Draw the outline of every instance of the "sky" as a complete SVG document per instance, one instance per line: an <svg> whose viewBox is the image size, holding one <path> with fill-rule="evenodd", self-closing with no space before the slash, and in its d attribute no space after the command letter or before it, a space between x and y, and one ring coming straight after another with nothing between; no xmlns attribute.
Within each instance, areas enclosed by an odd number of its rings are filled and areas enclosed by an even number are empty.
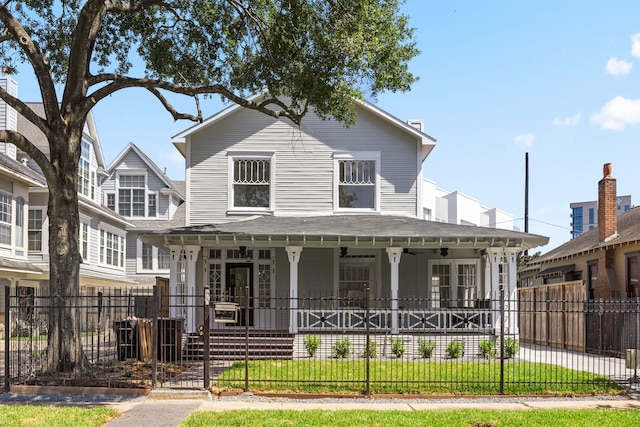
<svg viewBox="0 0 640 427"><path fill-rule="evenodd" d="M426 132L437 140L437 145L425 162L425 176L445 190L461 192L479 200L483 206L500 209L513 215L515 226L524 231L525 153L529 152L529 232L550 237L550 243L539 250L545 253L570 239L570 203L597 199L597 183L602 177L602 164L611 163L619 195L631 195L634 204L640 204L639 178L640 128L640 1L566 0L521 1L473 0L407 0L402 9L410 18L421 54L410 63L410 70L420 79L408 93L385 93L369 101L402 120L419 119L424 121ZM154 97L140 89L128 89L99 103L93 112L106 161L110 163L129 142L135 143L175 180L184 180L184 160L171 143L171 137L193 124L185 121L175 122ZM26 69L16 76L20 97L26 101L39 101L37 87ZM201 101L205 118L224 107L217 97ZM182 98L177 106L194 112L192 99Z"/></svg>

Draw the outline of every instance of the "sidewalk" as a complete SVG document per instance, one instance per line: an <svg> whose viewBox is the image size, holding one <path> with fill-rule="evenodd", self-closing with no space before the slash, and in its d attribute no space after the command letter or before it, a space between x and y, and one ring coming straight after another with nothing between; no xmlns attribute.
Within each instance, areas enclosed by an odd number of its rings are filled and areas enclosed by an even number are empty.
<svg viewBox="0 0 640 427"><path fill-rule="evenodd" d="M505 397L444 399L386 399L382 400L361 398L321 399L304 400L277 398L268 398L249 395L215 398L205 397L204 392L182 392L178 393L153 393L143 400L134 405L119 404L113 406L122 413L105 427L129 427L133 425L143 427L176 427L194 411L263 410L347 410L354 409L410 411L475 409L484 410L517 410L566 409L570 410L603 408L612 409L640 409L640 396L625 397L579 398L527 398Z"/></svg>

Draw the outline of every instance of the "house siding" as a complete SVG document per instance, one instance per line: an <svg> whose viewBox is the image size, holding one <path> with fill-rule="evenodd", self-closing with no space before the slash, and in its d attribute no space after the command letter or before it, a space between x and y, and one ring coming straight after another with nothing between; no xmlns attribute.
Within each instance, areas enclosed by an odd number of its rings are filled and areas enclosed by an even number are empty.
<svg viewBox="0 0 640 427"><path fill-rule="evenodd" d="M332 214L334 210L333 199L334 153L357 151L380 152L381 161L380 180L380 208L382 212L415 216L417 207L416 180L419 174L415 158L417 141L402 131L385 123L365 110L359 110L358 123L349 129L334 121L323 121L312 114L306 117L302 128L297 128L285 120L278 121L251 111L238 110L221 122L203 129L189 138L190 148L189 174L190 178L190 203L189 224L194 225L242 218L227 214L228 200L228 153L275 152L275 199L272 204L276 215L311 214ZM239 125L230 126L229 121Z"/></svg>

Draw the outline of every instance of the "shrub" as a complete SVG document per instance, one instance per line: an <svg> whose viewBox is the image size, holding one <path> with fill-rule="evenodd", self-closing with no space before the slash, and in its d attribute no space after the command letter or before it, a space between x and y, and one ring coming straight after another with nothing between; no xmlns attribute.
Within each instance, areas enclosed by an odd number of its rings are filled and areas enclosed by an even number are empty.
<svg viewBox="0 0 640 427"><path fill-rule="evenodd" d="M418 342L418 351L420 355L424 358L430 358L432 355L436 347L436 343L432 340L427 340L419 337Z"/></svg>
<svg viewBox="0 0 640 427"><path fill-rule="evenodd" d="M363 356L364 357L376 357L378 353L378 344L376 341L370 340L364 351Z"/></svg>
<svg viewBox="0 0 640 427"><path fill-rule="evenodd" d="M391 345L391 349L394 354L397 358L401 358L403 355L405 351L404 341L401 337L395 338L391 337L390 339Z"/></svg>
<svg viewBox="0 0 640 427"><path fill-rule="evenodd" d="M313 335L306 335L304 341L304 345L307 352L310 357L314 357L321 343L321 339L319 336Z"/></svg>
<svg viewBox="0 0 640 427"><path fill-rule="evenodd" d="M496 350L495 350L493 341L489 340L484 340L479 343L479 355L487 359L496 357Z"/></svg>
<svg viewBox="0 0 640 427"><path fill-rule="evenodd" d="M519 341L513 338L505 338L504 341L504 357L507 358L511 358L515 356L519 351Z"/></svg>
<svg viewBox="0 0 640 427"><path fill-rule="evenodd" d="M337 358L346 358L350 354L351 348L351 341L346 337L336 340L336 341L332 348L333 355Z"/></svg>
<svg viewBox="0 0 640 427"><path fill-rule="evenodd" d="M447 346L446 351L447 355L451 358L458 358L464 355L464 342L460 340L452 340Z"/></svg>

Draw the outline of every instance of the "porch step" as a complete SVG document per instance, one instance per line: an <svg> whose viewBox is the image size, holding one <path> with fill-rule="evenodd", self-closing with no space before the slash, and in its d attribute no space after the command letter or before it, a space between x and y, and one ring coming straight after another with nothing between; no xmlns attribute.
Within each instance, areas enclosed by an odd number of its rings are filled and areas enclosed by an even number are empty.
<svg viewBox="0 0 640 427"><path fill-rule="evenodd" d="M285 331L249 330L248 341L248 357L253 360L260 359L293 359L294 335ZM217 360L243 360L245 356L246 341L244 331L224 330L216 330L210 332L209 345L209 358ZM204 343L197 334L189 334L183 349L182 356L183 360L203 360L205 347Z"/></svg>

